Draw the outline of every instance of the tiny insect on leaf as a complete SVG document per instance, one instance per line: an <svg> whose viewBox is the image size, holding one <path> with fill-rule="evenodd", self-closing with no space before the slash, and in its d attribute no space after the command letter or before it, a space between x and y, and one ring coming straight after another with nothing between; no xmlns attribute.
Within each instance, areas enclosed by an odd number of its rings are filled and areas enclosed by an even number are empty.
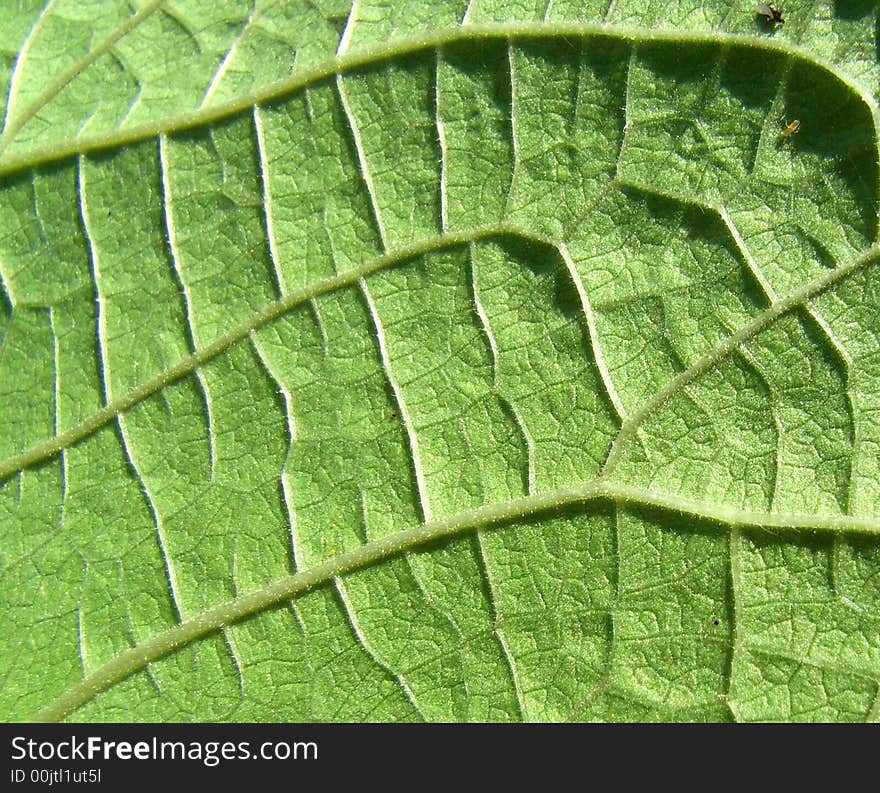
<svg viewBox="0 0 880 793"><path fill-rule="evenodd" d="M756 6L755 13L765 18L770 23L777 27L782 26L784 22L782 11L776 7L774 3L767 4L760 4Z"/></svg>
<svg viewBox="0 0 880 793"><path fill-rule="evenodd" d="M788 138L800 131L801 124L800 120L796 119L787 124L787 125L781 134L783 138Z"/></svg>

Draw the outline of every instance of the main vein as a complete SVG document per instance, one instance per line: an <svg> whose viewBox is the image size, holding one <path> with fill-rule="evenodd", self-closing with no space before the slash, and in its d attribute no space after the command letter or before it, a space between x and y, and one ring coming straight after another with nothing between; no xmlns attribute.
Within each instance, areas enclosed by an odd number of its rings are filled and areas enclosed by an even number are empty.
<svg viewBox="0 0 880 793"><path fill-rule="evenodd" d="M269 305L246 322L185 358L159 375L120 397L114 399L77 426L33 446L20 454L0 462L0 483L22 470L43 462L86 438L121 414L165 387L188 375L255 331L269 324L291 310L315 298L355 284L367 276L433 251L497 237L514 236L553 247L562 256L559 244L549 238L508 225L493 225L462 232L443 234L368 261L361 266L293 292ZM603 468L606 477L618 463L626 442L633 436L649 414L664 404L681 388L694 380L741 344L755 336L782 315L826 290L839 280L880 258L880 245L875 245L850 261L823 275L770 306L678 375L649 399L623 423Z"/></svg>
<svg viewBox="0 0 880 793"><path fill-rule="evenodd" d="M773 52L806 61L828 72L857 96L870 112L876 138L880 131L880 109L873 95L821 57L782 40L721 32L668 30L587 23L512 22L436 29L413 36L394 38L387 44L375 49L359 49L332 57L316 67L270 85L264 89L212 107L183 112L168 120L132 126L101 135L47 146L9 158L0 164L0 174L21 170L70 155L117 146L218 121L344 73L402 56L463 41L505 40L578 37L598 37L632 42L732 46L754 50L758 57ZM67 84L119 38L132 29L162 3L154 0L104 43L75 65L39 97L16 121L15 127L0 138L0 153L11 141L14 134Z"/></svg>
<svg viewBox="0 0 880 793"><path fill-rule="evenodd" d="M337 578L425 544L478 529L498 527L526 517L607 498L625 505L656 507L733 526L758 526L863 533L880 536L880 521L868 518L749 512L726 507L701 504L610 481L608 477L618 464L626 445L646 419L685 386L780 317L858 269L880 258L880 248L875 247L778 301L670 381L624 421L599 478L579 486L490 505L420 525L371 542L209 610L126 650L81 680L33 717L38 721L60 720L106 689L176 649L242 619L276 606ZM760 50L775 50L810 60L842 81L868 105L877 130L878 108L872 97L821 60L781 43L722 34L669 32L587 25L524 24L518 23L442 30L395 42L379 51L340 56L317 69L272 86L268 90L207 111L182 115L165 127L153 125L132 128L112 136L45 150L36 160L110 146L219 119L316 82L374 62L464 39L599 35L630 40L731 43ZM517 228L501 225L457 233L447 233L374 259L357 268L283 297L244 323L127 394L113 400L81 424L0 463L0 481L79 442L159 390L188 375L253 332L312 299L355 284L367 276L428 252L509 234L561 248L558 243ZM17 118L15 125L0 142L0 150L27 120L90 63L161 4L153 1L80 63L71 69ZM33 158L0 165L0 173L34 164Z"/></svg>
<svg viewBox="0 0 880 793"><path fill-rule="evenodd" d="M484 506L470 511L428 522L365 544L315 566L279 580L261 589L224 603L179 624L121 653L88 675L34 715L33 721L59 721L103 691L177 649L233 623L279 605L333 580L429 543L476 530L498 528L524 518L598 500L611 500L622 505L653 507L733 526L753 526L786 529L804 529L866 534L880 536L880 520L839 515L825 516L749 512L732 508L706 506L675 497L660 496L643 489L600 479L575 487Z"/></svg>
<svg viewBox="0 0 880 793"><path fill-rule="evenodd" d="M426 523L366 544L248 594L222 604L125 651L80 681L34 717L38 721L60 720L104 690L179 647L244 618L291 599L319 585L429 542L477 529L487 529L535 514L605 498L625 505L654 507L734 526L756 526L880 535L880 520L842 515L804 515L752 512L724 506L697 503L608 480L621 457L626 442L633 437L646 418L668 401L674 394L785 313L818 294L847 275L880 258L880 246L873 246L857 257L775 303L660 389L623 423L599 478L579 486L491 505ZM0 465L0 479L48 457L85 436L155 391L187 374L260 327L314 297L353 284L365 276L429 251L503 235L518 235L553 246L549 240L505 226L491 226L466 233L446 234L390 255L379 257L356 269L290 295L272 305L245 324L124 397L113 402L79 426Z"/></svg>
<svg viewBox="0 0 880 793"><path fill-rule="evenodd" d="M256 330L262 328L291 310L315 298L355 284L366 276L397 265L411 258L448 247L467 244L487 238L514 235L551 245L549 240L510 226L499 225L479 228L467 232L447 233L370 260L359 267L320 281L309 287L292 292L272 303L239 326L181 360L163 372L122 396L113 399L83 422L62 433L33 446L20 454L0 462L0 482L21 470L38 464L81 441L110 422L116 417L163 388L192 373L199 367L221 354Z"/></svg>

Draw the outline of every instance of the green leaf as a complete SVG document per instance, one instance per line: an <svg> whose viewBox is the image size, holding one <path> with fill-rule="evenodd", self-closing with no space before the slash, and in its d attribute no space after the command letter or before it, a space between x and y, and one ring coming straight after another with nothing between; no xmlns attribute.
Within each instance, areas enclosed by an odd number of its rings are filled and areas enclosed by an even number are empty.
<svg viewBox="0 0 880 793"><path fill-rule="evenodd" d="M141 2L55 0L5 13L0 23L0 281L0 676L0 715L9 720L876 720L880 715L880 286L876 3L863 0L785 3L785 26L765 26L749 2L509 2Z"/></svg>

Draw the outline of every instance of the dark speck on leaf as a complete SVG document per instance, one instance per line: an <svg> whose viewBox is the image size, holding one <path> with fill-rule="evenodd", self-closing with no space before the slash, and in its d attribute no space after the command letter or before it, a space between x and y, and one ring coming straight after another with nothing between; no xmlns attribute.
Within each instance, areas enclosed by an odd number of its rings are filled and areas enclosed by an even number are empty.
<svg viewBox="0 0 880 793"><path fill-rule="evenodd" d="M776 7L775 3L759 4L755 9L755 13L763 17L766 22L770 24L775 28L781 27L784 23L782 11Z"/></svg>

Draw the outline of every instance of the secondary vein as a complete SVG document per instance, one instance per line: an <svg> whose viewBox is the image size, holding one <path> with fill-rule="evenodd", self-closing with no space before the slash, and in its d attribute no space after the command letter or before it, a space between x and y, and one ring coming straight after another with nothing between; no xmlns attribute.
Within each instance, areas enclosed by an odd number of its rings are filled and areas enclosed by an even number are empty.
<svg viewBox="0 0 880 793"><path fill-rule="evenodd" d="M394 58L463 41L478 42L492 40L515 41L519 39L597 37L636 43L707 44L721 46L736 46L763 54L775 52L811 63L829 73L844 85L866 105L871 115L875 140L880 132L880 108L872 94L829 62L816 55L784 41L730 33L669 30L585 23L535 23L518 22L461 26L427 31L416 36L402 37L376 50L361 49L336 55L314 68L272 84L263 90L203 109L180 113L176 117L161 123L152 122L117 130L112 133L44 147L8 159L0 164L0 175L32 167L67 156L131 143L163 133L168 134L224 119L260 104L271 102L302 89L355 70ZM86 67L81 62L58 88L50 87L56 92ZM147 9L153 10L160 3L155 1L130 19L139 22ZM17 128L0 139L0 152L10 141L6 141L23 123L18 123ZM32 116L47 101L44 94L36 104Z"/></svg>
<svg viewBox="0 0 880 793"><path fill-rule="evenodd" d="M215 632L228 625L285 603L313 589L356 571L430 543L474 531L499 529L524 518L601 500L611 500L620 506L655 507L732 527L761 527L788 530L804 529L880 536L880 520L839 515L824 516L750 512L731 507L707 506L676 497L658 495L637 487L607 481L601 477L579 486L484 506L470 511L427 522L367 543L306 570L278 580L263 588L226 602L187 620L125 651L93 671L33 716L33 721L59 721L107 689L181 647Z"/></svg>

